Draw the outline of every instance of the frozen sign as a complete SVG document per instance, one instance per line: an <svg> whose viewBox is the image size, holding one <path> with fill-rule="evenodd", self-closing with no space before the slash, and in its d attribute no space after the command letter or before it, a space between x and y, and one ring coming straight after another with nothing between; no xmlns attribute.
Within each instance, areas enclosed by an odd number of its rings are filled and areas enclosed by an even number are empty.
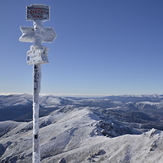
<svg viewBox="0 0 163 163"><path fill-rule="evenodd" d="M49 6L41 5L30 5L32 6L27 6L27 11L26 20L42 20L44 21L49 20Z"/></svg>
<svg viewBox="0 0 163 163"><path fill-rule="evenodd" d="M30 65L43 64L48 63L47 54L48 56L48 48L44 46L42 46L42 49L35 49L35 47L33 46L31 46L29 51L27 53L27 64Z"/></svg>

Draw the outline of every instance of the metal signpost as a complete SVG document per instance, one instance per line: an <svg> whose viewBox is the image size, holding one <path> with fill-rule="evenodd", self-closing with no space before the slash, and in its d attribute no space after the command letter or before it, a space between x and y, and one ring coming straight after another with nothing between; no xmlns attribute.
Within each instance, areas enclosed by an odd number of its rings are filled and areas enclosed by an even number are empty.
<svg viewBox="0 0 163 163"><path fill-rule="evenodd" d="M53 28L44 28L43 26L43 22L49 20L49 6L44 5L40 4L33 4L35 5L27 6L26 15L26 20L33 21L33 23L34 27L20 27L21 33L22 31L22 35L19 39L19 41L24 42L31 42L35 43L30 47L30 49L27 53L27 64L29 65L33 65L33 74L34 78L33 93L33 163L40 163L40 156L39 135L39 96L41 84L41 64L49 63L48 62L48 48L42 45L42 42L53 42L56 37L56 34Z"/></svg>

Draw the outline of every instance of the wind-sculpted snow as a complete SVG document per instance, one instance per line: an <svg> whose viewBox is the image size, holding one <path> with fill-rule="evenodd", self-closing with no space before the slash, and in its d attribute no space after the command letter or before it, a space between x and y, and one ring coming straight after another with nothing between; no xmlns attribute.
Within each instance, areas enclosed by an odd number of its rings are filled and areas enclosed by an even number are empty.
<svg viewBox="0 0 163 163"><path fill-rule="evenodd" d="M133 102L134 101L128 102L120 101L118 97L116 101L108 97L92 98L58 97L50 95L45 97L45 95L40 97L41 114L42 114L39 120L40 126L41 161L41 163L90 163L94 162L101 163L163 163L163 134L162 130L152 129L152 127L158 127L162 125L161 115L163 109L161 101L163 96L148 96L148 101L140 100L141 96L137 98L141 101ZM0 163L28 163L32 162L32 122L28 118L21 121L19 117L26 117L28 105L31 108L32 100L32 96L27 94L21 95L14 95L0 96L0 110L3 112L6 108L8 115L11 110L22 110L22 114L16 114L19 118L19 122L13 121L0 121ZM6 114L5 120L9 119ZM147 99L144 95L142 99Z"/></svg>

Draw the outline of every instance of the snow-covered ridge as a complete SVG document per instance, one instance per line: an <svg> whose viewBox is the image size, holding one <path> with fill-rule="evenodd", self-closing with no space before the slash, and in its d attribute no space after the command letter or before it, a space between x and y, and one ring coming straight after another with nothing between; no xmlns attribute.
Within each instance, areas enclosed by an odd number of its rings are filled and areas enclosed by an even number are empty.
<svg viewBox="0 0 163 163"><path fill-rule="evenodd" d="M83 109L75 109L69 112L64 113L59 111L53 111L50 115L40 118L40 132L41 154L41 162L44 163L60 162L64 160L67 163L74 163L78 162L85 163L97 162L104 163L117 163L121 162L142 163L146 162L152 163L156 161L159 163L163 162L163 158L162 154L163 148L162 144L163 140L163 132L153 129L151 131L140 134L134 134L116 135L116 137L112 138L112 134L116 134L117 130L123 128L122 125L117 126L112 122L108 118L108 122L102 120L98 115L87 109ZM21 163L27 163L31 162L32 132L32 122L11 123L7 121L8 122L0 122L0 127L4 129L8 126L10 126L7 132L1 136L0 141L0 162L4 163L17 161ZM103 130L110 131L110 136L105 134ZM110 130L108 127L110 124ZM115 130L116 126L118 128Z"/></svg>
<svg viewBox="0 0 163 163"><path fill-rule="evenodd" d="M41 154L41 163L78 163L76 162L86 163L96 162L101 163L142 163L146 162L151 163L155 162L159 163L163 163L163 144L163 132L156 129L162 129L162 115L163 107L161 102L162 100L162 96L154 96L132 97L117 96L116 98L111 96L94 98L70 97L62 97L51 95L42 95L40 98L40 132ZM32 122L29 117L33 114L30 109L32 108L32 95L27 94L1 95L0 97L0 119L4 116L5 120L0 122L0 163L11 162L27 163L31 162L32 146ZM15 119L18 122L9 120L10 117ZM25 122L21 122L23 118Z"/></svg>

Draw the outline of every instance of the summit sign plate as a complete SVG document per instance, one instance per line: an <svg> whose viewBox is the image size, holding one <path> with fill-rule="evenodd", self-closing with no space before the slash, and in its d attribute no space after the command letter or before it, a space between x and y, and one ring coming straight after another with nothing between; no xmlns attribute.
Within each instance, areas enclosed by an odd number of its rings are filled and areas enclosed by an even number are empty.
<svg viewBox="0 0 163 163"><path fill-rule="evenodd" d="M45 21L49 20L49 6L41 5L30 5L32 6L27 6L26 9L27 9L26 12L26 20L33 20L31 21L36 20L40 20Z"/></svg>

